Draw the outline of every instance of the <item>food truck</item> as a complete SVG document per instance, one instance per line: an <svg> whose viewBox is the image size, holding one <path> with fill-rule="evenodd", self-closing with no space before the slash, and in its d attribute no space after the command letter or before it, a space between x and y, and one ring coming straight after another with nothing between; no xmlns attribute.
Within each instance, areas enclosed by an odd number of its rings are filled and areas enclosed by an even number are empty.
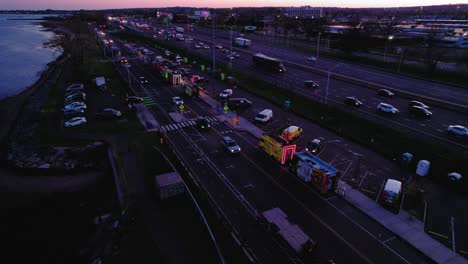
<svg viewBox="0 0 468 264"><path fill-rule="evenodd" d="M336 188L338 183L340 172L329 164L323 161L308 151L299 151L301 152L296 152L292 161L291 168L295 175L305 182L309 183L319 190L322 193L333 192Z"/></svg>

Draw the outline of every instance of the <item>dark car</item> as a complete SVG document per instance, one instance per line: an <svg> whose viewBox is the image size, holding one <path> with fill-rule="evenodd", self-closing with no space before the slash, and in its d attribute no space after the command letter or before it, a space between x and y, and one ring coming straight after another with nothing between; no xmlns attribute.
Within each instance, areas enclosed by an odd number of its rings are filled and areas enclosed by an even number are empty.
<svg viewBox="0 0 468 264"><path fill-rule="evenodd" d="M71 109L69 110L64 110L64 113L65 119L69 119L74 117L83 116L84 116L84 109Z"/></svg>
<svg viewBox="0 0 468 264"><path fill-rule="evenodd" d="M251 106L252 104L253 103L245 98L229 98L227 102L228 107L231 109L235 110L240 109L238 110L244 109Z"/></svg>
<svg viewBox="0 0 468 264"><path fill-rule="evenodd" d="M318 153L322 147L322 143L320 139L316 139L309 141L306 148L306 151L308 151L312 153Z"/></svg>
<svg viewBox="0 0 468 264"><path fill-rule="evenodd" d="M101 111L97 113L96 114L96 118L101 119L113 119L120 118L122 115L122 113L118 110L111 108L106 108Z"/></svg>
<svg viewBox="0 0 468 264"><path fill-rule="evenodd" d="M208 129L212 126L212 122L205 117L200 117L196 119L196 126L201 129Z"/></svg>
<svg viewBox="0 0 468 264"><path fill-rule="evenodd" d="M409 105L409 109L410 108L414 106L418 106L423 108L430 109L428 108L430 107L425 104L419 101L410 101Z"/></svg>
<svg viewBox="0 0 468 264"><path fill-rule="evenodd" d="M389 90L387 89L380 89L378 92L378 94L379 96L388 97L390 98L394 96L395 94Z"/></svg>
<svg viewBox="0 0 468 264"><path fill-rule="evenodd" d="M209 79L205 77L201 76L199 76L194 78L196 79L195 82L195 83L199 84L204 83L208 83L209 81Z"/></svg>
<svg viewBox="0 0 468 264"><path fill-rule="evenodd" d="M86 96L82 94L76 93L78 94L73 94L66 97L64 101L65 101L66 104L76 101L82 101L84 102L86 98Z"/></svg>
<svg viewBox="0 0 468 264"><path fill-rule="evenodd" d="M346 97L344 101L345 104L348 105L356 107L360 107L362 104L362 102L356 98L354 97Z"/></svg>
<svg viewBox="0 0 468 264"><path fill-rule="evenodd" d="M306 80L304 83L305 87L310 88L317 88L319 87L318 83L315 82L311 80Z"/></svg>
<svg viewBox="0 0 468 264"><path fill-rule="evenodd" d="M411 106L409 109L410 114L414 115L418 117L425 118L431 118L432 114L428 109L420 106Z"/></svg>
<svg viewBox="0 0 468 264"><path fill-rule="evenodd" d="M139 79L140 83L144 85L144 84L148 84L148 80L143 76L139 77Z"/></svg>
<svg viewBox="0 0 468 264"><path fill-rule="evenodd" d="M127 98L127 102L133 104L141 103L143 102L143 98L142 98L135 96L131 96Z"/></svg>

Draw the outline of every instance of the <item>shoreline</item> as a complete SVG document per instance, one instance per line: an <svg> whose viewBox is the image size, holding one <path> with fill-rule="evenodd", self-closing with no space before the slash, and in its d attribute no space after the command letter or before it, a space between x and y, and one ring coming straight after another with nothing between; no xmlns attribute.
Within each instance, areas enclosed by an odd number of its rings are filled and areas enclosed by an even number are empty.
<svg viewBox="0 0 468 264"><path fill-rule="evenodd" d="M72 37L66 30L62 30L56 25L54 25L53 20L46 20L39 23L43 26L45 30L53 31L56 34L62 36L57 44L62 47L62 54L52 61L46 64L39 77L36 81L17 94L0 99L0 121L2 125L0 128L0 157L5 157L8 136L15 124L17 118L27 101L28 97L36 92L58 68L61 65L68 59L69 55L64 42L69 41Z"/></svg>

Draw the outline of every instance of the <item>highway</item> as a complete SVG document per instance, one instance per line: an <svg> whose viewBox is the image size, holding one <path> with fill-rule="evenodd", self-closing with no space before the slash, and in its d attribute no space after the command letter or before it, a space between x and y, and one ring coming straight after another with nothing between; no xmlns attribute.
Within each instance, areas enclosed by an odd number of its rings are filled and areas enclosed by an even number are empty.
<svg viewBox="0 0 468 264"><path fill-rule="evenodd" d="M391 73L373 68L327 58L319 57L317 63L306 62L305 58L312 56L316 57L316 53L308 53L289 48L280 43L272 37L265 37L254 34L246 34L245 38L252 39L252 46L248 49L253 52L261 52L283 60L306 65L324 70L332 69L338 63L340 63L340 67L334 69L333 72L352 77L357 77L364 80L393 88L412 92L420 95L437 98L445 101L449 103L456 103L462 105L468 105L468 94L466 89L458 87L431 81L408 77L408 76ZM200 36L211 37L212 33L211 29L198 26L195 25L193 33ZM219 42L221 40L229 42L230 38L230 31L216 30L216 37ZM310 43L310 49L316 49L316 43ZM289 44L298 44L299 41L289 40ZM232 37L237 37L240 33L234 32ZM304 41L299 43L304 45Z"/></svg>
<svg viewBox="0 0 468 264"><path fill-rule="evenodd" d="M326 92L327 77L320 74L315 74L302 69L287 67L288 71L284 74L265 71L257 69L253 64L250 54L246 54L244 50L233 48L240 53L241 57L232 61L232 67L254 76L270 82L270 83L289 88L295 92L303 94L308 97L323 103L327 97L327 102L343 108L359 116L403 131L412 133L417 136L440 142L464 151L468 150L468 139L453 137L447 133L447 126L455 124L468 126L468 120L465 114L448 110L432 105L430 110L433 114L431 119L420 119L411 116L408 111L408 106L409 100L398 96L398 94L393 98L386 98L377 95L376 91L343 81L330 78L328 96ZM209 43L206 36L192 35L188 35L196 39L190 43L172 39L168 40L171 44L191 49L194 53L202 54L208 57L212 57L212 49L195 49L195 44L201 40L205 43ZM378 113L376 109L380 102L388 103L399 109L400 113L395 116L385 116ZM343 104L343 100L348 96L355 96L363 102L363 106L359 109L353 108ZM231 62L221 50L216 49L216 60L228 64ZM304 87L304 80L313 80L319 83L320 88L313 90ZM221 43L224 47L229 47L229 41L218 39L216 43ZM149 38L153 35L150 31L145 33ZM335 68L341 68L342 63L335 65ZM254 43L251 49L255 48Z"/></svg>
<svg viewBox="0 0 468 264"><path fill-rule="evenodd" d="M139 96L152 98L155 104L148 107L161 126L168 125L175 129L167 132L166 136L174 146L184 162L192 171L194 175L229 220L228 226L233 227L252 251L252 257L259 263L323 263L332 260L338 263L352 262L357 263L431 263L427 259L405 243L394 238L393 234L363 215L359 210L344 203L334 195L323 197L295 177L266 155L258 150L254 140L250 135L234 131L223 123L216 121L213 128L207 131L201 131L192 126L184 126L176 124L168 117L169 113L177 111L171 101L172 96L183 96L182 88L167 85L161 82L152 68L144 65L138 60L130 59L130 76L135 93ZM289 252L257 222L258 213L274 207L279 207L314 240L318 241L319 245L315 253L304 260L293 258ZM183 113L186 120L191 120L197 116L206 116L216 120L218 114L200 99L184 97L186 109ZM224 134L233 137L243 148L240 156L232 156L222 150L219 142ZM137 81L138 76L145 76L151 84L142 87ZM118 65L123 77L126 78L126 69Z"/></svg>

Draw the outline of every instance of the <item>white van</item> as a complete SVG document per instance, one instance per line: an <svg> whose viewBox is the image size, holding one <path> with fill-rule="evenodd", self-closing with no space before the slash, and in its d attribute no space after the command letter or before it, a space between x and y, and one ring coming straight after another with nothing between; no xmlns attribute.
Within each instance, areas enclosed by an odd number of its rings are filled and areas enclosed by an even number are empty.
<svg viewBox="0 0 468 264"><path fill-rule="evenodd" d="M380 200L382 204L393 206L398 206L401 198L402 188L402 184L400 181L392 179L387 179L383 190L380 197Z"/></svg>
<svg viewBox="0 0 468 264"><path fill-rule="evenodd" d="M264 123L268 122L273 117L273 113L272 110L268 109L264 109L256 115L255 120L256 121Z"/></svg>

